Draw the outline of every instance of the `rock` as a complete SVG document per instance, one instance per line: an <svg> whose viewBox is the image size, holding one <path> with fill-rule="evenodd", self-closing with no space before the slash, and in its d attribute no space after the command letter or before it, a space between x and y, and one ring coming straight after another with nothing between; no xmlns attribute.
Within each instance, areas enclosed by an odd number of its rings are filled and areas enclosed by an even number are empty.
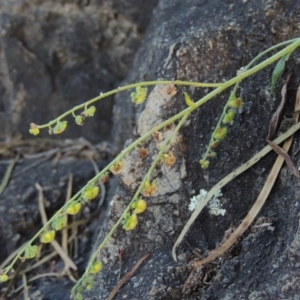
<svg viewBox="0 0 300 300"><path fill-rule="evenodd" d="M26 138L30 136L28 132L30 123L45 124L73 107L116 87L126 74L132 62L133 56L139 44L156 0L150 1L143 5L134 5L128 1L58 1L54 3L47 1L23 1L2 1L0 5L0 110L0 139L11 138L21 134ZM76 126L72 117L68 117L69 127L67 131L62 134L59 138L72 138L83 136L92 142L96 142L110 138L112 119L113 96L97 105L97 111L93 120L86 120L84 127ZM40 134L48 137L47 129ZM140 18L141 12L145 9L144 18Z"/></svg>
<svg viewBox="0 0 300 300"><path fill-rule="evenodd" d="M187 175L179 180L183 182L166 194L158 194L148 199L148 209L139 219L138 228L131 233L119 229L100 255L106 261L102 272L98 275L94 290L88 294L91 298L106 299L118 281L116 274L119 269L118 249L124 250L126 254L122 258L122 275L124 276L145 253L152 253L151 259L145 260L135 275L143 279L137 290L133 288L135 280L131 279L121 288L114 299L188 299L192 297L204 299L248 299L277 299L281 298L292 299L298 295L298 287L293 285L294 267L288 259L296 256L290 250L290 246L295 237L298 210L297 202L298 190L293 178L288 173L285 185L277 185L259 215L277 220L272 223L273 231L264 228L253 234L246 233L238 244L223 258L226 262L209 265L206 274L201 274L200 282L193 281L197 286L190 287L191 295L182 295L182 288L190 273L188 269L175 280L170 277L167 268L179 266L171 259L171 248L190 215L188 208L191 190L208 189L233 170L246 161L266 145L269 122L280 101L280 91L283 81L289 73L294 74L288 89L291 112L298 80L299 53L295 52L291 56L285 71L276 88L276 99L272 98L270 91L270 77L274 64L241 83L238 93L245 101L244 107L229 130L228 135L217 150L218 157L212 161L208 170L202 171L198 162L205 150L215 125L229 95L228 90L193 113L179 135L179 140L171 147L176 147L176 162L173 169L177 171L181 162ZM287 5L285 1L243 1L238 3L233 1L172 1L160 0L155 10L145 38L136 56L134 66L124 83L161 79L170 80L188 80L204 82L222 82L235 76L237 71L247 64L259 53L277 43L299 36L299 8L294 0ZM228 184L223 190L225 216L210 216L205 209L185 237L189 244L183 242L177 252L187 252L192 259L191 249L200 248L205 255L219 244L227 228L238 225L250 209L259 193L275 158L274 152L268 156L248 171ZM116 98L113 132L116 148L120 151L127 140L137 138L157 122L149 120L149 115L162 121L186 108L182 92L187 91L193 100L199 99L211 90L176 86L178 91L169 101L171 105L166 104L164 98L158 98L157 105L150 105L152 95L161 87L157 86L150 89L149 101L139 106L128 106L129 92L120 93ZM113 203L108 229L112 227L132 197L140 181L149 168L150 160L140 162L136 151L124 158L129 160L127 170L132 173L123 173L119 181L125 186L118 189L118 200ZM142 146L146 148L150 157L154 158L158 149L153 138L149 138ZM154 171L153 179L160 182L165 175L162 166ZM170 198L175 195L181 200L173 202ZM169 182L177 182L179 174ZM104 232L98 243L104 238ZM162 278L161 283L156 278Z"/></svg>

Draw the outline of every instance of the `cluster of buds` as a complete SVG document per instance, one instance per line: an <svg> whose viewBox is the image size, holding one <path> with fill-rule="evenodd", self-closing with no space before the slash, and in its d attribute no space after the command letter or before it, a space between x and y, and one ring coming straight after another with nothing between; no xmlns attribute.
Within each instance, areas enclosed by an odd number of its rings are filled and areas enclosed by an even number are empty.
<svg viewBox="0 0 300 300"><path fill-rule="evenodd" d="M136 226L137 226L138 222L137 214L143 213L146 209L147 208L147 204L145 200L141 198L133 202L131 206L132 212L127 214L124 219L122 223L123 223L123 228L127 231L133 230Z"/></svg>
<svg viewBox="0 0 300 300"><path fill-rule="evenodd" d="M75 123L78 125L83 125L85 118L92 117L93 117L96 111L96 107L95 106L91 106L91 107L85 109L80 115L74 116L75 118Z"/></svg>
<svg viewBox="0 0 300 300"><path fill-rule="evenodd" d="M137 86L135 92L132 92L130 95L132 102L136 104L141 104L146 100L147 96L147 88L144 88L140 86Z"/></svg>
<svg viewBox="0 0 300 300"><path fill-rule="evenodd" d="M66 226L67 222L67 214L70 215L75 215L80 211L82 204L86 202L94 199L99 193L100 188L97 186L92 185L88 185L82 190L81 195L79 202L73 202L68 205L64 212L61 213L54 218L51 224L52 228L47 230L41 235L40 240L43 243L51 243L54 239L57 231L61 230ZM25 258L27 258L26 256L25 254Z"/></svg>
<svg viewBox="0 0 300 300"><path fill-rule="evenodd" d="M241 108L243 105L243 101L241 97L237 98L235 96L231 96L228 101L224 112L221 117L222 122L223 126L218 126L213 133L213 136L209 146L204 156L199 162L201 166L201 168L206 169L209 167L209 162L208 158L215 158L218 154L213 150L219 146L220 142L226 138L228 131L228 125L232 125L237 109Z"/></svg>

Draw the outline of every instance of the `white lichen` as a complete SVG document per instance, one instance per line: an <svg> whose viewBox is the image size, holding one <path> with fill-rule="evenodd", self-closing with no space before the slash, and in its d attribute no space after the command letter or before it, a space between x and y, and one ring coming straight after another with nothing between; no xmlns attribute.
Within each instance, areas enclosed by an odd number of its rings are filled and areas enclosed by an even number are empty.
<svg viewBox="0 0 300 300"><path fill-rule="evenodd" d="M197 206L204 198L207 194L207 191L203 189L201 189L199 195L193 196L190 200L189 209L190 211L194 211Z"/></svg>
<svg viewBox="0 0 300 300"><path fill-rule="evenodd" d="M226 210L222 208L222 206L220 201L218 198L222 196L221 190L219 190L208 203L208 205L209 213L212 215L220 215L224 216L226 212ZM190 211L194 211L195 209L202 200L206 197L207 193L207 191L203 189L201 189L199 194L195 196L193 196L190 200L189 209Z"/></svg>

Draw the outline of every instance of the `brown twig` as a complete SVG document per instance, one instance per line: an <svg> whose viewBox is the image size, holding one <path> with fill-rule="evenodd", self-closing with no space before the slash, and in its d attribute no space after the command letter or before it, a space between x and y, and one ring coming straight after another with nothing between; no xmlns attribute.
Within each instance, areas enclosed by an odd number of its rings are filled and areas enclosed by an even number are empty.
<svg viewBox="0 0 300 300"><path fill-rule="evenodd" d="M125 283L134 273L142 263L144 260L148 258L151 254L149 253L145 255L135 264L135 265L118 283L114 288L107 299L105 300L112 300L118 291Z"/></svg>
<svg viewBox="0 0 300 300"><path fill-rule="evenodd" d="M279 146L275 144L271 141L271 139L275 132L278 125L279 120L282 113L282 111L286 102L287 89L287 85L290 79L290 74L282 88L281 92L281 96L282 96L281 102L276 111L273 115L271 120L270 123L268 135L266 139L269 144L275 152L279 155L283 156L286 162L288 167L293 174L297 177L300 178L299 173L297 169L293 163L292 160L286 151L285 151ZM297 102L297 97L296 100Z"/></svg>

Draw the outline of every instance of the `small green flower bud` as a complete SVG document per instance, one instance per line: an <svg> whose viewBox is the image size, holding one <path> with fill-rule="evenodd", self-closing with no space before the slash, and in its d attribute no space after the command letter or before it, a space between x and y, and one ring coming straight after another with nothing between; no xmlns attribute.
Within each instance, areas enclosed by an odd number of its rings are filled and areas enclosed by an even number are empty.
<svg viewBox="0 0 300 300"><path fill-rule="evenodd" d="M8 275L4 274L2 275L0 275L0 282L6 282L8 279Z"/></svg>
<svg viewBox="0 0 300 300"><path fill-rule="evenodd" d="M63 214L58 216L53 220L52 224L52 228L57 231L57 230L61 230L67 223L67 219L66 215Z"/></svg>
<svg viewBox="0 0 300 300"><path fill-rule="evenodd" d="M91 274L95 274L101 271L102 267L102 263L101 261L97 261L93 263L90 267L88 272Z"/></svg>
<svg viewBox="0 0 300 300"><path fill-rule="evenodd" d="M235 114L235 111L232 109L230 109L226 114L223 119L222 122L224 124L226 124L231 123L234 118Z"/></svg>
<svg viewBox="0 0 300 300"><path fill-rule="evenodd" d="M55 237L55 231L53 230L51 230L47 232L42 235L41 240L42 243L50 243Z"/></svg>
<svg viewBox="0 0 300 300"><path fill-rule="evenodd" d="M92 106L90 107L83 112L82 113L83 116L86 117L93 117L95 113L96 109L96 107L94 106Z"/></svg>
<svg viewBox="0 0 300 300"><path fill-rule="evenodd" d="M76 293L75 299L78 300L83 300L84 299L81 293Z"/></svg>
<svg viewBox="0 0 300 300"><path fill-rule="evenodd" d="M40 131L37 125L33 123L31 123L30 126L30 131L29 129L30 134L34 135L38 135Z"/></svg>
<svg viewBox="0 0 300 300"><path fill-rule="evenodd" d="M80 211L81 207L81 203L74 203L72 204L66 209L66 213L70 215L75 215Z"/></svg>
<svg viewBox="0 0 300 300"><path fill-rule="evenodd" d="M38 248L39 247L35 245L31 246L33 245L28 245L25 250L24 258L25 257L27 259L31 259L35 257L37 253Z"/></svg>
<svg viewBox="0 0 300 300"><path fill-rule="evenodd" d="M218 140L222 140L226 137L228 129L227 131L227 127L218 127L215 131L213 137Z"/></svg>
<svg viewBox="0 0 300 300"><path fill-rule="evenodd" d="M212 158L213 158L217 157L217 153L213 151L212 151L207 155Z"/></svg>
<svg viewBox="0 0 300 300"><path fill-rule="evenodd" d="M82 194L83 198L87 200L91 200L95 198L98 194L100 189L98 188L100 187L94 186L88 186L83 190Z"/></svg>
<svg viewBox="0 0 300 300"><path fill-rule="evenodd" d="M239 107L243 106L243 100L240 96L239 98L232 98L231 101L230 99L228 103L229 107L234 108L241 108Z"/></svg>
<svg viewBox="0 0 300 300"><path fill-rule="evenodd" d="M128 215L125 219L123 227L126 231L128 231L132 230L137 226L138 222L137 215L135 214L131 214L133 215Z"/></svg>
<svg viewBox="0 0 300 300"><path fill-rule="evenodd" d="M199 162L201 166L202 169L207 169L209 166L209 161L207 160L201 159Z"/></svg>
<svg viewBox="0 0 300 300"><path fill-rule="evenodd" d="M75 118L75 123L78 125L83 125L84 117L79 115L78 114Z"/></svg>
<svg viewBox="0 0 300 300"><path fill-rule="evenodd" d="M136 91L131 93L130 95L132 102L138 104L142 104L145 100L147 96L147 88L144 88L140 86L137 86L136 89Z"/></svg>
<svg viewBox="0 0 300 300"><path fill-rule="evenodd" d="M66 129L67 125L67 121L58 121L56 125L53 129L53 134L59 134L61 133Z"/></svg>
<svg viewBox="0 0 300 300"><path fill-rule="evenodd" d="M137 214L141 213L145 211L147 207L147 204L145 200L141 199L138 200L134 203L133 203L131 207L134 208L134 213Z"/></svg>

